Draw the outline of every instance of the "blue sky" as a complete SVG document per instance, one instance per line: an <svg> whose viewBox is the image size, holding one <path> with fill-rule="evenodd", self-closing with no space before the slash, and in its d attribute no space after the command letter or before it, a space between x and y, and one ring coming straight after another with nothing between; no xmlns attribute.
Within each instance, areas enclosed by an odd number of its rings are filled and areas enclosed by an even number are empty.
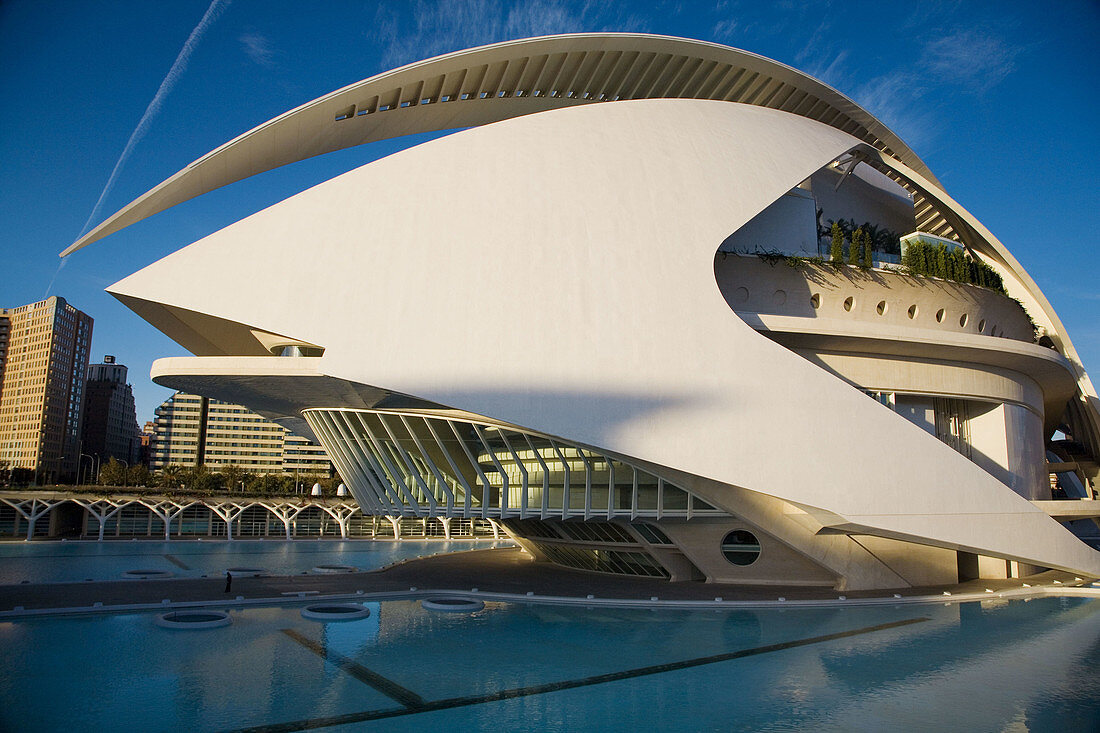
<svg viewBox="0 0 1100 733"><path fill-rule="evenodd" d="M0 169L0 305L11 307L58 294L94 317L93 361L110 352L130 367L142 423L170 392L151 383L147 376L153 359L187 353L103 292L106 286L197 239L309 186L425 139L416 137L370 145L285 167L206 195L129 228L71 256L60 270L57 253L78 237L91 217L92 225L211 149L289 108L397 65L470 46L533 35L600 30L659 33L720 42L770 57L815 75L869 109L914 148L954 197L997 235L1029 271L1059 312L1087 368L1100 369L1100 290L1096 241L1100 218L1091 166L1100 142L1100 5L1093 2L1022 3L920 2L599 2L468 0L283 2L278 0L77 1L5 0L0 7ZM324 283L272 283L272 294L303 292Z"/></svg>

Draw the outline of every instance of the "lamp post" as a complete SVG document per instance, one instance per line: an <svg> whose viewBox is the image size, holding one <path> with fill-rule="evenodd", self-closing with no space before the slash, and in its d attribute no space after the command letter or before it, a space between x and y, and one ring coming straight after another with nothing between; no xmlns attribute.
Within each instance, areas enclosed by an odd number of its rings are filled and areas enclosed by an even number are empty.
<svg viewBox="0 0 1100 733"><path fill-rule="evenodd" d="M87 479L87 475L83 468L83 458L88 458L90 462L92 467L94 468L94 458L90 455L81 453L80 458L78 474L83 474L82 475L83 479ZM78 475L78 485L83 485L80 475Z"/></svg>

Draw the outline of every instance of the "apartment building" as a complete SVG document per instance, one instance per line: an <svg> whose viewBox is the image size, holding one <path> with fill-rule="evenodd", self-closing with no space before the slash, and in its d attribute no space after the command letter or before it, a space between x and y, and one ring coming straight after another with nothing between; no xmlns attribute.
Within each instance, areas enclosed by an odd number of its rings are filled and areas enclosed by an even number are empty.
<svg viewBox="0 0 1100 733"><path fill-rule="evenodd" d="M284 428L241 406L178 391L156 409L150 457L150 468L156 470L171 465L191 466L206 465L210 470L217 471L232 465L254 474L328 474L332 470L325 449L307 439L291 434Z"/></svg>
<svg viewBox="0 0 1100 733"><path fill-rule="evenodd" d="M0 461L12 468L35 470L37 482L48 483L75 476L79 459L81 425L93 319L57 295L41 301L17 307L0 309Z"/></svg>

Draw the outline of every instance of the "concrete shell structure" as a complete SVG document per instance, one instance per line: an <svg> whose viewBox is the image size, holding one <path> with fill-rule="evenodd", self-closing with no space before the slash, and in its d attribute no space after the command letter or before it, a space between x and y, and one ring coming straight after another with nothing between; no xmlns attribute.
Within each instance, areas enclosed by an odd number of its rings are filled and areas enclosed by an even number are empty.
<svg viewBox="0 0 1100 733"><path fill-rule="evenodd" d="M1093 517L1092 502L1052 502L1049 473L1057 469L1090 500L1100 431L1096 395L1056 315L1032 280L993 235L947 195L917 156L872 116L821 83L765 58L711 44L654 36L603 34L530 39L451 54L373 77L290 111L206 155L106 221L71 250L186 199L267 169L334 149L423 130L471 127L348 172L238 222L122 280L108 290L197 356L158 360L152 374L157 383L243 405L322 442L365 511L390 516L491 517L542 559L597 571L732 582L888 588L1019 574L1041 566L1100 577L1100 555L1053 518ZM885 264L864 270L800 260L792 267L751 252L817 255L820 213L900 226L955 242L999 274L1011 299L978 286L904 273ZM311 283L308 300L272 298L271 283ZM1073 443L1047 444L1057 428L1073 436Z"/></svg>

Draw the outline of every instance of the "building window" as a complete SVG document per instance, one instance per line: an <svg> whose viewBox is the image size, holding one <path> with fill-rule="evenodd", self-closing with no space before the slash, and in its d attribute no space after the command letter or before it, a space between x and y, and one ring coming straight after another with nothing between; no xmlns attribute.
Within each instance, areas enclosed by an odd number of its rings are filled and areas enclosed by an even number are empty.
<svg viewBox="0 0 1100 733"><path fill-rule="evenodd" d="M756 536L746 530L735 530L728 533L722 541L721 550L726 559L734 565L745 566L752 564L759 557L761 550L760 544Z"/></svg>

